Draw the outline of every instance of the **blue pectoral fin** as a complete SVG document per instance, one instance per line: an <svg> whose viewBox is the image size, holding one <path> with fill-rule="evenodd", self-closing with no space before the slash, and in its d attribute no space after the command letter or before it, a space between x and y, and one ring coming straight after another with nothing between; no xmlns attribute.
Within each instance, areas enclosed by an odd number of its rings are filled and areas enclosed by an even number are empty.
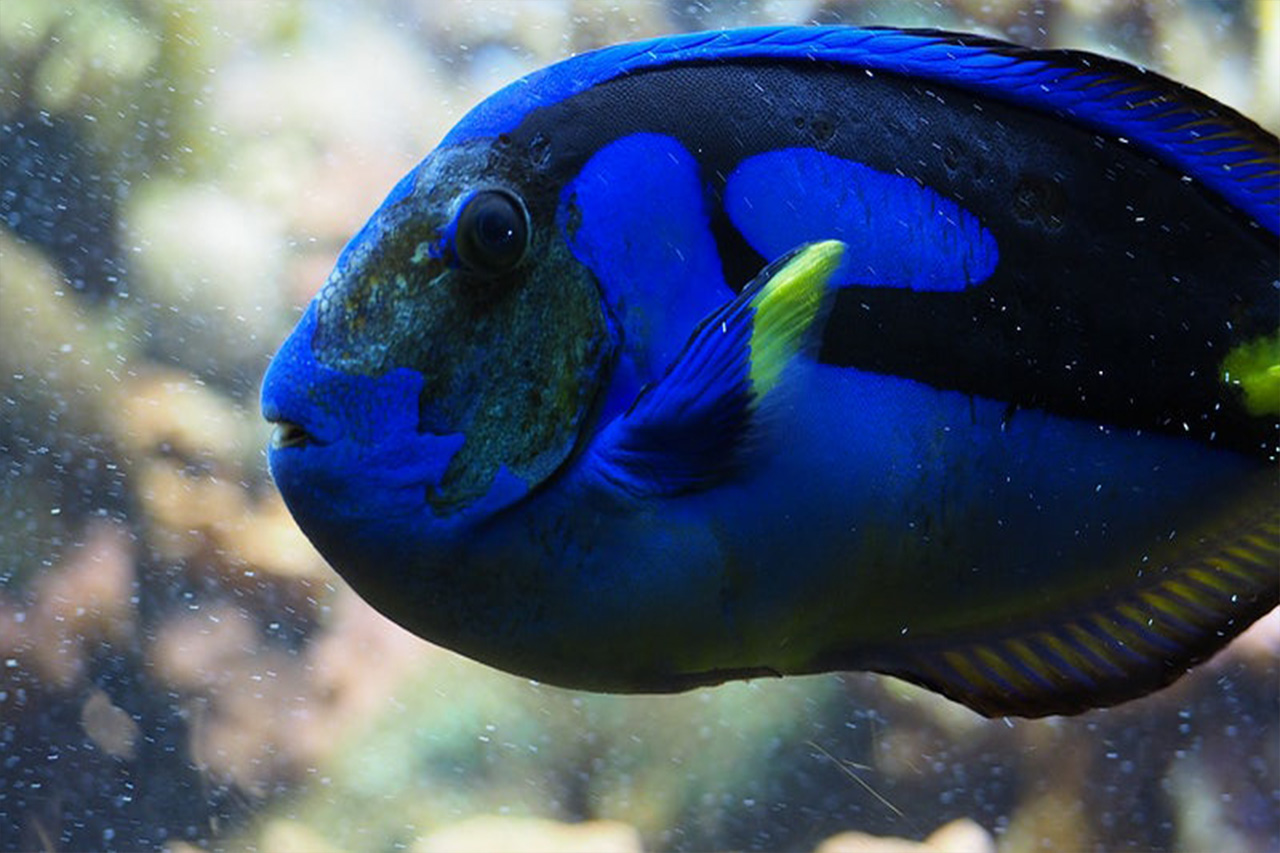
<svg viewBox="0 0 1280 853"><path fill-rule="evenodd" d="M831 302L831 277L839 266L845 247L836 240L803 245L768 266L734 298L702 321L663 378L642 391L628 412L605 428L594 457L602 475L634 494L675 494L707 488L733 471L759 402L782 381L784 369L795 356L814 352L820 340L822 323Z"/></svg>
<svg viewBox="0 0 1280 853"><path fill-rule="evenodd" d="M1198 532L1174 544L1104 592L1077 602L1073 607L931 641L909 643L889 654L872 668L923 685L987 716L1073 714L1138 698L1171 683L1193 665L1210 657L1280 602L1280 517L1276 513L1277 484L1272 476L1260 488Z"/></svg>

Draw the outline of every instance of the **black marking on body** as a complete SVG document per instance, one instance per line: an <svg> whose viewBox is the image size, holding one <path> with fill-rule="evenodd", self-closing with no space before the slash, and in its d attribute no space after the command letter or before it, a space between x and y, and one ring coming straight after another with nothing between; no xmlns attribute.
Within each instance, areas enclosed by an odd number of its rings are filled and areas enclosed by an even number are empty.
<svg viewBox="0 0 1280 853"><path fill-rule="evenodd" d="M1234 345L1273 332L1280 312L1280 269L1273 236L1211 192L1122 142L1054 118L941 85L820 63L769 61L665 66L613 80L530 114L509 136L518 147L548 140L547 188L562 186L604 143L636 132L656 132L677 138L698 159L715 211L712 224L727 281L740 288L766 260L751 251L720 209L727 177L744 157L781 148L807 146L914 179L972 211L997 240L1001 260L989 281L962 292L923 292L881 287L848 287L840 293L825 331L820 357L826 363L915 378L931 385L1108 424L1187 436L1251 454L1266 455L1280 434L1276 419L1251 417L1220 381L1219 361Z"/></svg>

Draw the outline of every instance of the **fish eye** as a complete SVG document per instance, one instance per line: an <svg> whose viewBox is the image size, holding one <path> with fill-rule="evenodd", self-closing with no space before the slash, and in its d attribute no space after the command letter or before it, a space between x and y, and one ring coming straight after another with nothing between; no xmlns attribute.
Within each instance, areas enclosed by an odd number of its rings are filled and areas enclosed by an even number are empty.
<svg viewBox="0 0 1280 853"><path fill-rule="evenodd" d="M523 203L518 196L504 190L486 190L477 193L466 202L457 220L455 247L459 260L471 270L484 275L496 275L510 270L519 264L525 255L529 240L529 218Z"/></svg>

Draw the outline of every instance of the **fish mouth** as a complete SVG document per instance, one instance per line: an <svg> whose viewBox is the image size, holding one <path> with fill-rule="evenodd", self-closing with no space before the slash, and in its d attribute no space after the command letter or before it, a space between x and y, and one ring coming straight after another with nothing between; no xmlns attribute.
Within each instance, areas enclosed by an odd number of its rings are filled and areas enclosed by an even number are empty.
<svg viewBox="0 0 1280 853"><path fill-rule="evenodd" d="M314 436L299 424L285 419L275 419L270 441L272 449L280 450L290 448L300 448L319 443Z"/></svg>

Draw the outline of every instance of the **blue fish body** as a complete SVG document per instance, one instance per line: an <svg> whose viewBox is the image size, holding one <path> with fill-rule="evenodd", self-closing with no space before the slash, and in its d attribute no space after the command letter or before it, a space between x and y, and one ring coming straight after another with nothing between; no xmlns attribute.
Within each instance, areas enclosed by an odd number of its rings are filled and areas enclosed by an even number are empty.
<svg viewBox="0 0 1280 853"><path fill-rule="evenodd" d="M269 463L301 529L365 599L415 633L496 667L552 683L605 692L672 691L744 677L862 668L907 677L988 714L1071 713L1140 696L1168 683L1278 603L1277 452L1280 440L1280 170L1276 138L1206 96L1110 59L940 32L790 27L694 34L605 49L546 68L483 101L398 185L349 246L264 378L263 413L277 425Z"/></svg>

